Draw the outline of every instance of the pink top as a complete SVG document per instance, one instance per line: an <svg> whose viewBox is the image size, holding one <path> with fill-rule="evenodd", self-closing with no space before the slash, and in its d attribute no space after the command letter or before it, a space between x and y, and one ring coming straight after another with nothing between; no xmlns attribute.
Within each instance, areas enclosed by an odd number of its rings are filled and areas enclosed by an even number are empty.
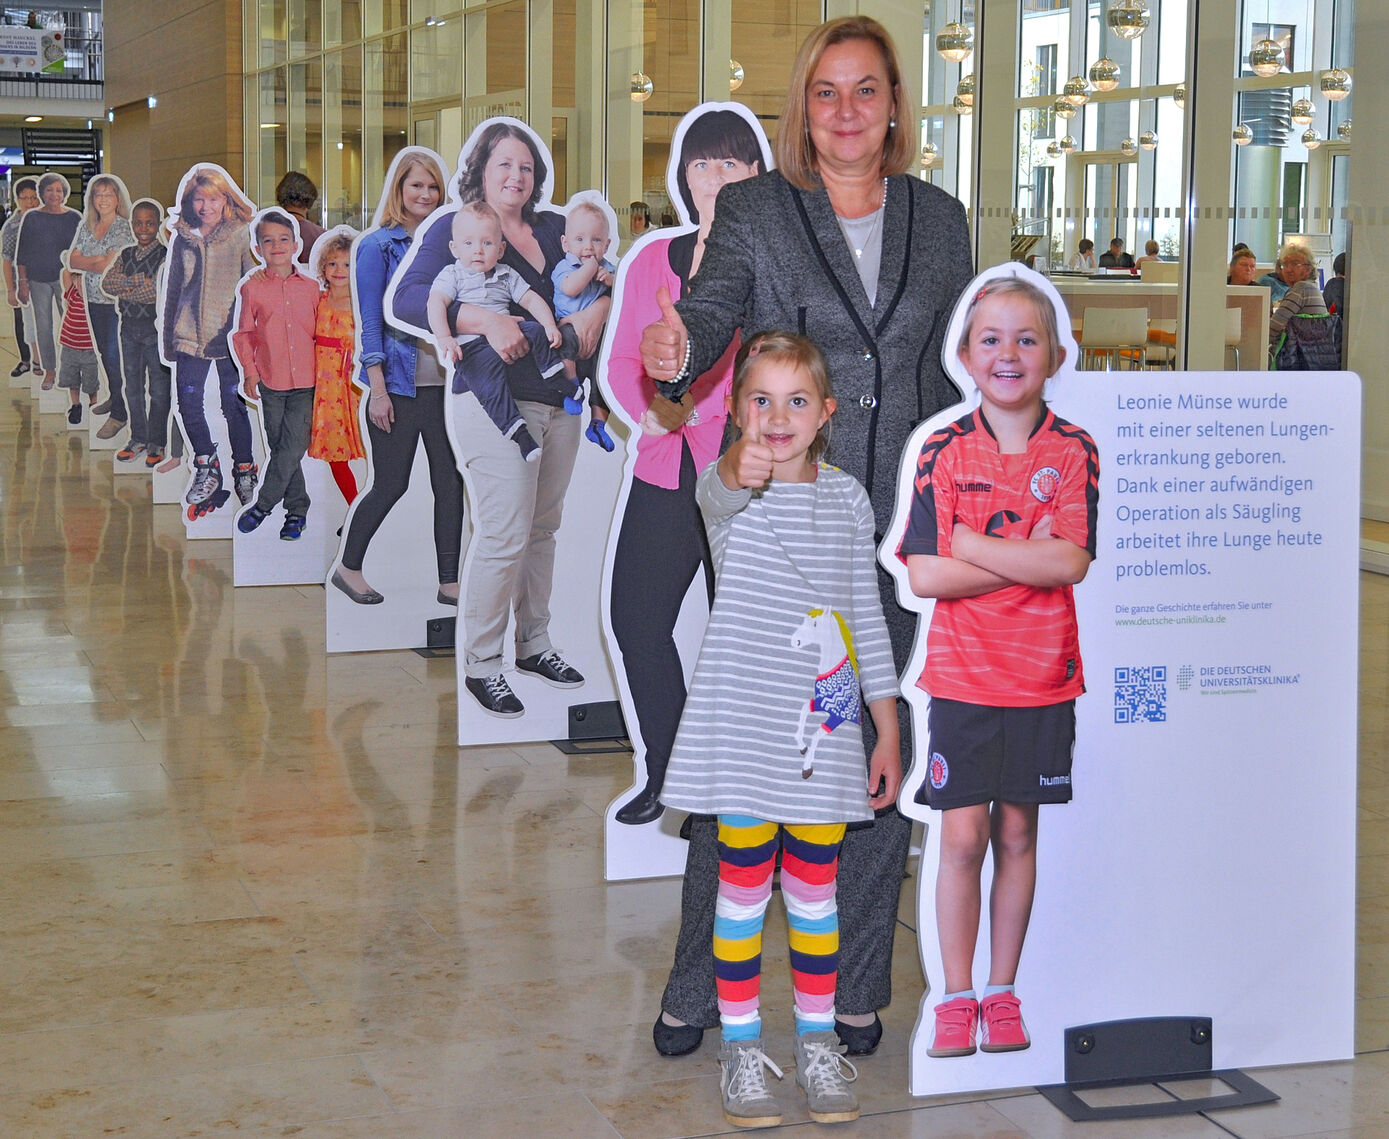
<svg viewBox="0 0 1389 1139"><path fill-rule="evenodd" d="M281 279L260 268L239 285L240 306L237 327L231 338L232 349L246 379L257 380L276 392L312 388L315 384L315 321L320 289L316 281L298 272Z"/></svg>
<svg viewBox="0 0 1389 1139"><path fill-rule="evenodd" d="M672 238L655 239L642 247L626 264L617 322L608 358L606 384L610 395L637 425L657 395L653 382L646 376L639 356L642 329L661 318L656 296L659 286L666 285L673 301L681 297L680 279L670 266L668 250ZM725 398L731 388L734 357L741 343L738 335L711 368L698 378L691 389L697 420L665 435L638 434L634 477L663 489L678 489L683 442L688 442L697 473L717 458L727 415Z"/></svg>

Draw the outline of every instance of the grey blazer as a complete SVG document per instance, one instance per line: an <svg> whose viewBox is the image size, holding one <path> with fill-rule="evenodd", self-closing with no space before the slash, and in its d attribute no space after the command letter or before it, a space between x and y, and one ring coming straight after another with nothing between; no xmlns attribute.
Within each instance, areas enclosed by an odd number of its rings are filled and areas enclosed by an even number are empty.
<svg viewBox="0 0 1389 1139"><path fill-rule="evenodd" d="M799 331L810 337L826 355L838 404L827 459L862 482L870 494L880 535L890 522L903 446L915 424L962 398L941 367L942 342L953 306L973 274L965 213L960 203L932 185L907 175L889 178L877 302L871 307L826 192L798 191L776 172L723 187L698 273L677 306L692 339L691 375L699 376L718 359L740 326L747 335L772 329Z"/></svg>

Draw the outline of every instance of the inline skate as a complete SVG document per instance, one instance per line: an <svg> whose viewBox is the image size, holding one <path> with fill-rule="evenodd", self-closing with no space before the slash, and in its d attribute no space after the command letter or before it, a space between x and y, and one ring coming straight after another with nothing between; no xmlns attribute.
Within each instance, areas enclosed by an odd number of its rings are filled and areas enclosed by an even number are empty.
<svg viewBox="0 0 1389 1139"><path fill-rule="evenodd" d="M194 472L193 481L186 495L187 516L190 521L201 519L226 503L230 497L230 492L224 487L218 458L215 452L209 455L195 455L193 460Z"/></svg>

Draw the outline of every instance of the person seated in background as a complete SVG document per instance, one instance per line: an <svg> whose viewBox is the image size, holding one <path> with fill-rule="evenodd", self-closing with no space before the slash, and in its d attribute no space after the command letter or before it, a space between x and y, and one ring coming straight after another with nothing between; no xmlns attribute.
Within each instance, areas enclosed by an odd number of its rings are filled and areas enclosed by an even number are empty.
<svg viewBox="0 0 1389 1139"><path fill-rule="evenodd" d="M1134 263L1136 267L1141 267L1145 262L1152 261L1161 261L1162 259L1159 253L1159 246L1156 240L1148 239L1145 244L1145 250L1144 255L1136 259Z"/></svg>
<svg viewBox="0 0 1389 1139"><path fill-rule="evenodd" d="M1079 243L1077 251L1069 261L1069 269L1083 271L1093 271L1096 267L1096 261L1094 251L1094 242L1089 239L1082 239Z"/></svg>
<svg viewBox="0 0 1389 1139"><path fill-rule="evenodd" d="M1348 257L1345 251L1336 256L1333 262L1334 277L1326 283L1323 294L1328 311L1340 314L1344 323L1346 316L1346 276L1348 269Z"/></svg>
<svg viewBox="0 0 1389 1139"><path fill-rule="evenodd" d="M1288 244L1280 248L1273 271L1258 278L1257 283L1270 287L1272 303L1276 305L1283 299L1293 284L1307 280L1315 275L1315 268L1310 254L1303 246Z"/></svg>
<svg viewBox="0 0 1389 1139"><path fill-rule="evenodd" d="M644 201L638 200L631 203L629 209L629 229L632 237L638 237L647 231L650 227L650 209Z"/></svg>
<svg viewBox="0 0 1389 1139"><path fill-rule="evenodd" d="M308 212L316 206L318 199L318 188L308 176L298 171L291 170L284 174L276 186L275 190L277 205L297 219L301 246L297 259L300 264L308 265L314 244L326 230L308 217Z"/></svg>
<svg viewBox="0 0 1389 1139"><path fill-rule="evenodd" d="M1277 301L1270 318L1269 340L1271 345L1275 345L1284 329L1293 317L1299 315L1326 315L1328 311L1322 292L1313 279L1314 269L1310 254L1301 246L1287 245L1280 251L1278 263L1287 285L1281 298Z"/></svg>
<svg viewBox="0 0 1389 1139"><path fill-rule="evenodd" d="M1226 284L1231 285L1249 286L1256 283L1255 277L1257 271L1255 254L1246 246L1237 247L1230 261Z"/></svg>
<svg viewBox="0 0 1389 1139"><path fill-rule="evenodd" d="M1124 251L1124 240L1116 236L1111 240L1108 251L1099 257L1099 268L1115 269L1115 268L1132 270L1135 266L1132 256Z"/></svg>

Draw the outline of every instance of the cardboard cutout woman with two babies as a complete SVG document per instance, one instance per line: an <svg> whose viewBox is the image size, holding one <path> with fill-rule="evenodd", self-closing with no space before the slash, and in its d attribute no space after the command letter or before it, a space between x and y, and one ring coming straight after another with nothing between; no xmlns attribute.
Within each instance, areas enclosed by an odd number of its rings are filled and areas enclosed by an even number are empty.
<svg viewBox="0 0 1389 1139"><path fill-rule="evenodd" d="M578 194L563 211L551 205L553 160L539 137L523 121L502 117L481 123L464 146L447 204L426 221L393 281L386 303L392 324L433 341L448 375L448 417L452 441L467 488L472 534L463 571L459 622L460 738L473 742L567 737L569 707L581 687L585 702L613 698L602 647L597 603L602 547L619 474L603 419L587 433L594 446L585 448L583 363L595 357L610 310L614 265L607 257L617 230L614 212L595 192ZM571 477L583 493L560 541ZM515 646L514 662L507 651L509 629Z"/></svg>
<svg viewBox="0 0 1389 1139"><path fill-rule="evenodd" d="M1051 1071L1062 1025L1052 1023L1057 977L1037 965L1019 970L1038 877L1039 806L1070 801L1076 699L1085 689L1072 587L1084 578L1095 555L1099 468L1097 448L1086 430L1060 417L1043 400L1072 378L1077 351L1065 305L1046 279L1014 262L981 273L957 305L945 341L944 364L966 399L916 429L904 451L897 508L879 557L897 581L900 602L921 615L917 643L903 682L913 714L914 761L898 800L903 813L928 823L918 904L922 958L930 989L913 1042L914 1092L1032 1084L1023 998L1033 999L1048 1047L1034 1060ZM1049 962L1064 939L1056 938L1030 955ZM1063 916L1051 912L1037 924L1044 927Z"/></svg>

